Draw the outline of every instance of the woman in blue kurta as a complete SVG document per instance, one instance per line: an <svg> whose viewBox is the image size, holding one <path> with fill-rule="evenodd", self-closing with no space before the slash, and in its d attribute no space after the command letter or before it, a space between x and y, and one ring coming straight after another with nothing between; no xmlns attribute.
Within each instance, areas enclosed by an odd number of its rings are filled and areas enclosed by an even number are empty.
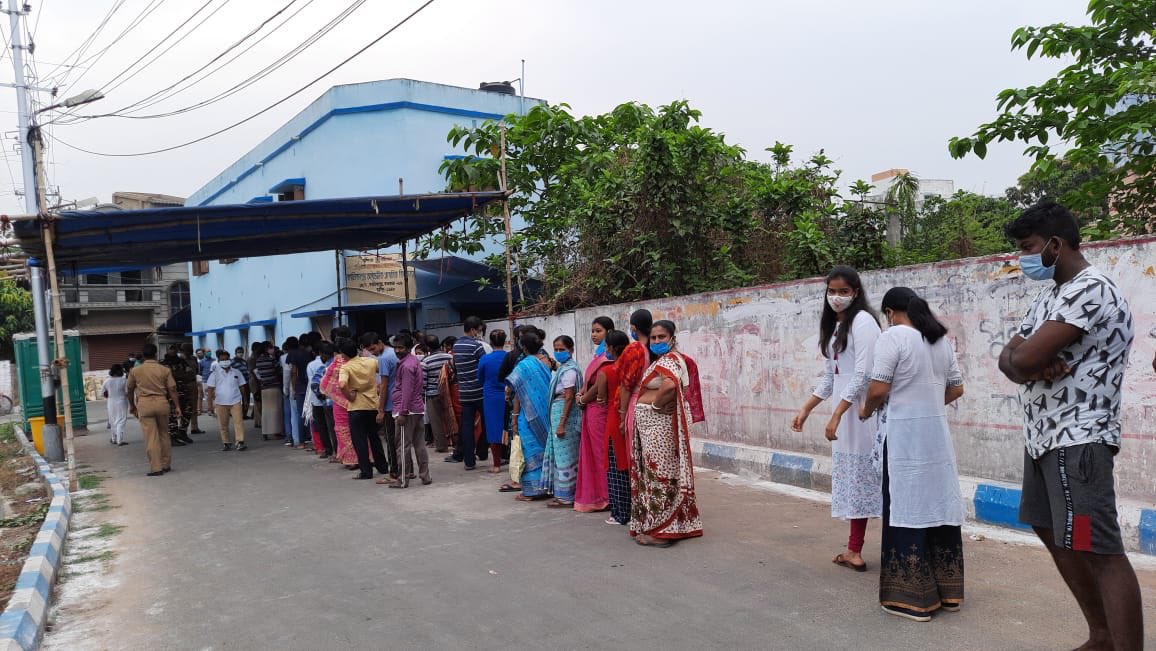
<svg viewBox="0 0 1156 651"><path fill-rule="evenodd" d="M542 484L555 498L548 506L552 508L572 508L574 503L579 461L579 450L581 426L581 412L576 403L576 395L582 388L582 377L580 367L573 358L574 342L570 336L562 335L554 340L554 357L558 364L549 387L550 405L550 433L544 454Z"/></svg>
<svg viewBox="0 0 1156 651"><path fill-rule="evenodd" d="M537 356L542 347L542 341L535 332L526 332L519 340L526 356L520 360L505 380L514 391L515 397L511 417L512 435L518 437L523 452L524 466L521 476L521 494L516 499L526 501L545 496L547 492L542 481L543 457L548 439L550 426L550 395L551 371Z"/></svg>
<svg viewBox="0 0 1156 651"><path fill-rule="evenodd" d="M495 330L489 335L490 343L494 350L481 358L478 367L478 378L483 387L485 430L493 462L491 473L501 473L502 446L505 442L506 416L506 384L500 377L500 369L508 354L504 350L507 334L502 330Z"/></svg>

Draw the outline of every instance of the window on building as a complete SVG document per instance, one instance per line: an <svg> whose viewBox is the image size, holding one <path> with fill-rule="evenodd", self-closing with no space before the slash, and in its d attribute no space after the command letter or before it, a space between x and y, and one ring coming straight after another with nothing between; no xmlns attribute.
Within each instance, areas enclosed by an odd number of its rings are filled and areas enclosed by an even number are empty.
<svg viewBox="0 0 1156 651"><path fill-rule="evenodd" d="M139 269L134 271L122 271L120 274L121 284L141 284L143 280L142 273Z"/></svg>
<svg viewBox="0 0 1156 651"><path fill-rule="evenodd" d="M209 261L205 260L191 262L192 272L194 276L201 276L209 273Z"/></svg>
<svg viewBox="0 0 1156 651"><path fill-rule="evenodd" d="M169 291L170 315L175 314L181 310L190 306L190 291L189 284L184 281L177 281L171 285Z"/></svg>
<svg viewBox="0 0 1156 651"><path fill-rule="evenodd" d="M288 187L282 192L280 192L276 195L279 202L290 201L299 201L305 199L305 185L293 185Z"/></svg>
<svg viewBox="0 0 1156 651"><path fill-rule="evenodd" d="M92 285L105 285L109 284L109 279L108 274L87 274L85 277L85 284Z"/></svg>

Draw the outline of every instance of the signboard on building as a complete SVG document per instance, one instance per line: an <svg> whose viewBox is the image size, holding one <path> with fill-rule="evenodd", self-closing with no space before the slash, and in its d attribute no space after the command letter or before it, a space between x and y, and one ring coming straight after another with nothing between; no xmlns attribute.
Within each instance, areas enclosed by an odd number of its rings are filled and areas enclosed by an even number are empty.
<svg viewBox="0 0 1156 651"><path fill-rule="evenodd" d="M405 298L405 283L401 258L397 254L367 255L349 256L345 258L345 285L347 289L360 291L350 291L348 295L350 304L373 302L403 302ZM416 274L413 268L408 269L410 298L413 299L416 288Z"/></svg>

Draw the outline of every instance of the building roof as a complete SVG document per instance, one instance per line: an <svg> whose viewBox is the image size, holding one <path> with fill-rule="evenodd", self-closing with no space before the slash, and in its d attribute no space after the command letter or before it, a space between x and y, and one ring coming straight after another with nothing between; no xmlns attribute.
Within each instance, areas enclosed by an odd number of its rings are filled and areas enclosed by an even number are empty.
<svg viewBox="0 0 1156 651"><path fill-rule="evenodd" d="M185 198L162 194L154 193L128 192L122 192L118 191L113 193L112 198L114 205L119 197L120 198L152 204L155 206L183 206L185 202Z"/></svg>

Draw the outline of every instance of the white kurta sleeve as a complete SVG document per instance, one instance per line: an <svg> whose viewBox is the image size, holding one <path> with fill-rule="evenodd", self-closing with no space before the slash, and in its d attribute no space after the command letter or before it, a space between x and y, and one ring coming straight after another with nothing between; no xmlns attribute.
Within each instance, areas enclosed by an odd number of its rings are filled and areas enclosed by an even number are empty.
<svg viewBox="0 0 1156 651"><path fill-rule="evenodd" d="M874 364L870 379L874 381L884 382L889 384L893 383L895 372L899 362L900 356L897 339L892 335L893 330L889 330L878 337L874 352Z"/></svg>
<svg viewBox="0 0 1156 651"><path fill-rule="evenodd" d="M963 377L959 367L957 357L953 346L950 346L950 355L946 378L946 385L949 387L956 387L964 385Z"/></svg>
<svg viewBox="0 0 1156 651"><path fill-rule="evenodd" d="M875 346L881 332L873 317L868 312L860 312L856 317L852 325L851 336L855 353L854 370L853 376L840 396L842 400L852 404L856 404L864 394L869 381L869 376L873 370L872 366Z"/></svg>
<svg viewBox="0 0 1156 651"><path fill-rule="evenodd" d="M825 361L824 372L817 378L816 383L813 389L813 395L822 400L830 398L833 393L834 387L834 373L832 367L829 361Z"/></svg>

